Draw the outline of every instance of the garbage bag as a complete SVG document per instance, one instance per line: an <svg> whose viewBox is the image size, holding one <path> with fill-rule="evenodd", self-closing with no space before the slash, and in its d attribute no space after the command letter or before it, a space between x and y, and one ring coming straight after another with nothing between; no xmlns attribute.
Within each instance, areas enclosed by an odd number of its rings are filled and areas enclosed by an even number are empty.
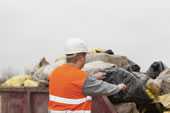
<svg viewBox="0 0 170 113"><path fill-rule="evenodd" d="M105 49L99 48L92 48L88 51L90 51L90 53L101 53L105 51Z"/></svg>
<svg viewBox="0 0 170 113"><path fill-rule="evenodd" d="M47 66L48 64L49 66L49 63L44 56L41 60L40 58L40 61L34 66L29 66L25 67L25 71L24 69L25 73L26 74L31 75L35 75L33 74L39 70L39 69Z"/></svg>
<svg viewBox="0 0 170 113"><path fill-rule="evenodd" d="M88 63L94 61L102 61L108 63L114 64L118 66L119 67L126 67L128 64L128 60L126 56L116 55L110 55L106 53L89 53L86 58L86 63Z"/></svg>
<svg viewBox="0 0 170 113"><path fill-rule="evenodd" d="M114 53L112 49L107 49L109 50L106 50L103 52L111 55L114 55Z"/></svg>
<svg viewBox="0 0 170 113"><path fill-rule="evenodd" d="M113 84L118 84L122 83L126 84L128 88L127 92L124 92L122 91L116 94L109 96L108 97L110 101L114 104L125 102L135 102L139 111L139 112L146 113L163 113L164 109L163 109L164 107L157 103L156 104L151 103L158 98L153 94L153 90L155 92L157 91L157 87L151 87L158 84L155 84L155 82L151 81L148 83L149 79L150 80L147 76L146 79L141 79L133 73L131 73L125 70L126 69L118 68L113 68L105 71L107 73L105 79L103 80Z"/></svg>
<svg viewBox="0 0 170 113"><path fill-rule="evenodd" d="M157 61L153 62L149 68L146 73L148 73L148 77L149 76L154 79L157 78L160 73L166 69L167 69L167 66L161 61Z"/></svg>
<svg viewBox="0 0 170 113"><path fill-rule="evenodd" d="M114 55L114 53L112 49L107 49L107 50L100 48L94 48L90 49L90 52L93 53L104 53L112 55Z"/></svg>
<svg viewBox="0 0 170 113"><path fill-rule="evenodd" d="M170 93L170 68L166 69L162 72L161 72L157 78L155 80L159 82L160 82L161 88L161 92L162 96L164 94Z"/></svg>
<svg viewBox="0 0 170 113"><path fill-rule="evenodd" d="M57 61L54 63L48 65L44 67L42 67L39 69L32 75L33 79L33 80L40 81L41 80L48 81L48 77L51 72L56 68L61 65L65 63L65 60L60 60L58 61Z"/></svg>
<svg viewBox="0 0 170 113"><path fill-rule="evenodd" d="M32 80L28 79L24 81L24 87L38 87L39 86L39 82L37 81Z"/></svg>
<svg viewBox="0 0 170 113"><path fill-rule="evenodd" d="M102 71L106 71L104 70L108 69L112 67L116 67L116 65L110 63L106 63L102 61L94 61L92 62L86 63L83 68L82 70L88 72L90 76L91 75L92 75L96 73L97 72Z"/></svg>
<svg viewBox="0 0 170 113"><path fill-rule="evenodd" d="M134 77L138 77L136 78L143 80L141 81L145 81L151 78L144 73L142 72L129 72L132 73L134 75L136 76Z"/></svg>
<svg viewBox="0 0 170 113"><path fill-rule="evenodd" d="M168 94L167 94L159 96L159 102L161 102L166 108L170 108L170 93Z"/></svg>
<svg viewBox="0 0 170 113"><path fill-rule="evenodd" d="M103 80L105 81L113 84L118 84L123 83L127 85L128 87L128 91L126 92L122 92L122 91L114 95L109 96L109 100L110 99L112 103L129 102L133 102L137 103L144 104L151 102L152 102L152 100L148 95L146 92L146 86L145 86L147 82L147 78L146 80L142 80L135 76L134 74L129 72L124 69L120 68L111 68L107 70L104 71L108 74L104 75L107 77Z"/></svg>
<svg viewBox="0 0 170 113"><path fill-rule="evenodd" d="M3 84L0 85L3 87L19 87L24 86L24 81L28 79L32 79L33 78L29 75L17 75L15 76L14 76L5 81Z"/></svg>
<svg viewBox="0 0 170 113"><path fill-rule="evenodd" d="M41 68L34 72L34 74L32 76L33 80L37 80L35 81L42 80L47 80L48 75L49 74L44 72L44 71L46 67L41 67Z"/></svg>
<svg viewBox="0 0 170 113"><path fill-rule="evenodd" d="M140 72L140 68L141 69L139 65L132 61L133 60L128 59L128 65L124 68L127 70L131 72Z"/></svg>
<svg viewBox="0 0 170 113"><path fill-rule="evenodd" d="M45 59L47 58L43 57L38 64L38 67L42 67L48 65L50 63Z"/></svg>
<svg viewBox="0 0 170 113"><path fill-rule="evenodd" d="M157 83L157 81L153 79L149 79L146 84L147 91L148 89L155 97L156 95L156 99L160 94L161 86L160 85L158 81Z"/></svg>
<svg viewBox="0 0 170 113"><path fill-rule="evenodd" d="M155 103L149 103L144 106L144 108L142 108L142 106L139 107L143 109L139 109L139 112L142 113L163 113L168 110L161 104L163 103L157 102Z"/></svg>

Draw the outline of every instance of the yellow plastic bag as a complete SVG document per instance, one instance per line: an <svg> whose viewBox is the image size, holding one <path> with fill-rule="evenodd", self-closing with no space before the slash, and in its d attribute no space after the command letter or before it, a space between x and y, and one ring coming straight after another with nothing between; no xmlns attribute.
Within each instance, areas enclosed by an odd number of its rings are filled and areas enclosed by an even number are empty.
<svg viewBox="0 0 170 113"><path fill-rule="evenodd" d="M166 108L170 108L170 94L167 94L159 96L159 102L161 102ZM166 113L170 113L170 111L165 111L167 112L163 112Z"/></svg>
<svg viewBox="0 0 170 113"><path fill-rule="evenodd" d="M37 81L27 79L27 80L24 81L24 87L38 87L39 86L39 82Z"/></svg>
<svg viewBox="0 0 170 113"><path fill-rule="evenodd" d="M105 49L99 48L92 48L91 47L90 52L95 53L100 53L105 51Z"/></svg>
<svg viewBox="0 0 170 113"><path fill-rule="evenodd" d="M32 79L33 78L29 75L16 75L18 76L14 76L5 81L1 86L4 87L20 87L24 85L24 81L28 79Z"/></svg>
<svg viewBox="0 0 170 113"><path fill-rule="evenodd" d="M167 94L159 96L159 100L165 107L170 108L170 94Z"/></svg>
<svg viewBox="0 0 170 113"><path fill-rule="evenodd" d="M152 79L149 79L146 84L146 87L153 95L158 96L160 93L160 86L158 82Z"/></svg>

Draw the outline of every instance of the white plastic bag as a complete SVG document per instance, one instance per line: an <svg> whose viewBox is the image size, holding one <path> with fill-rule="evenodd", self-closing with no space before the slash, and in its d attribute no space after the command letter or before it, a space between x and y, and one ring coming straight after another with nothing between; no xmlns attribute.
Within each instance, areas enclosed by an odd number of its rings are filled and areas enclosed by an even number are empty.
<svg viewBox="0 0 170 113"><path fill-rule="evenodd" d="M43 80L48 81L48 77L51 72L56 68L61 65L65 63L65 60L60 60L52 64L50 64L44 67L42 67L36 71L33 75L33 79L39 81Z"/></svg>

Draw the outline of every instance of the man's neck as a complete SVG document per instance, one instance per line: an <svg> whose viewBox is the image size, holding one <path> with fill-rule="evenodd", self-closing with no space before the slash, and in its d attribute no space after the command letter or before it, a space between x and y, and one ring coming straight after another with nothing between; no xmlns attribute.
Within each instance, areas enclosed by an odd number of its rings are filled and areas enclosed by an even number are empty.
<svg viewBox="0 0 170 113"><path fill-rule="evenodd" d="M68 63L68 64L73 66L79 69L81 69L81 68L78 64L74 63Z"/></svg>

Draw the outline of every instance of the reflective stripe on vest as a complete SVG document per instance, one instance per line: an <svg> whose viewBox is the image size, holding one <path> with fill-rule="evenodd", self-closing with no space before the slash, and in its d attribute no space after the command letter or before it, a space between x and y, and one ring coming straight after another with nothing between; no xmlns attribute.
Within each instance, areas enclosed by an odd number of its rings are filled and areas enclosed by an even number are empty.
<svg viewBox="0 0 170 113"><path fill-rule="evenodd" d="M90 96L85 97L87 98L73 99L65 98L52 95L50 95L49 98L50 101L61 103L68 104L72 104L76 105L89 101L93 100L92 99L92 97Z"/></svg>
<svg viewBox="0 0 170 113"><path fill-rule="evenodd" d="M91 113L91 111L89 110L83 110L71 111L70 110L58 111L51 110L47 112L50 113Z"/></svg>

